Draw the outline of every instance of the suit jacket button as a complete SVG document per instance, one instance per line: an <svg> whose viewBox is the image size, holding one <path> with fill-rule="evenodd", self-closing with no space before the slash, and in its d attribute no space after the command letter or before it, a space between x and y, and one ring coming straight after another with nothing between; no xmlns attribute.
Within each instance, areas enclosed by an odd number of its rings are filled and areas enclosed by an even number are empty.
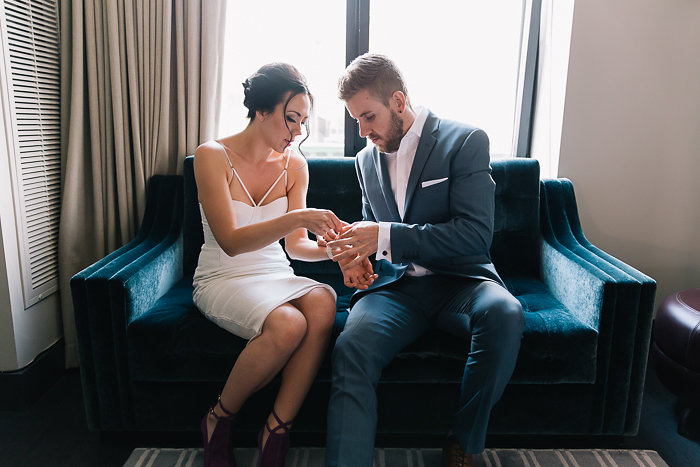
<svg viewBox="0 0 700 467"><path fill-rule="evenodd" d="M387 250L383 250L382 253L383 256L387 256L388 255L388 251Z"/></svg>

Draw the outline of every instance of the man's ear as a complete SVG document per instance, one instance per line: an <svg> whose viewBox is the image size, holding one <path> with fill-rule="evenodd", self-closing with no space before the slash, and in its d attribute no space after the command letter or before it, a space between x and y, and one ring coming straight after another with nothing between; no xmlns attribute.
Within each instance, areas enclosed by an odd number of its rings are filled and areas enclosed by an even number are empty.
<svg viewBox="0 0 700 467"><path fill-rule="evenodd" d="M394 91L391 98L391 102L395 109L400 113L404 111L406 106L406 98L405 94L401 91Z"/></svg>

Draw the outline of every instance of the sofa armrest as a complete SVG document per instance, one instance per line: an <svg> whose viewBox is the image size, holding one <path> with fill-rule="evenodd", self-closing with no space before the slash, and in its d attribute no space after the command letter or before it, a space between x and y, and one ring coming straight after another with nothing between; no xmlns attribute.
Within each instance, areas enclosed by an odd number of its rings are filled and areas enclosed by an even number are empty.
<svg viewBox="0 0 700 467"><path fill-rule="evenodd" d="M541 256L540 260L541 274L541 279L550 290L555 298L565 305L574 316L586 325L600 332L604 309L605 287L611 278L574 255L569 251L551 243L543 239L541 245Z"/></svg>
<svg viewBox="0 0 700 467"><path fill-rule="evenodd" d="M122 280L123 271L142 263L165 249L173 255L173 245L179 245L182 217L182 176L153 176L149 182L146 207L141 229L134 240L70 278L75 314L78 345L81 364L81 376L85 397L85 402L89 428L93 430L123 429L130 425L130 401L126 362L126 322L120 300L114 300L114 282ZM161 281L160 288L166 287L168 278L153 278L153 281ZM175 261L172 268L180 275L181 266Z"/></svg>
<svg viewBox="0 0 700 467"><path fill-rule="evenodd" d="M614 278L618 285L613 339L610 378L619 380L618 387L626 386L626 390L615 397L608 397L608 419L606 423L608 429L615 432L627 434L636 434L638 427L650 337L656 284L654 280L627 264L591 244L583 233L580 222L572 183L568 179L543 180L541 186L543 198L550 207L550 212L559 214L553 216L553 234L561 244Z"/></svg>
<svg viewBox="0 0 700 467"><path fill-rule="evenodd" d="M159 298L163 296L178 281L182 278L183 259L182 254L183 248L182 235L169 236L152 249L121 270L110 279L110 298L116 307L118 318L123 321L124 329L132 321L147 312Z"/></svg>
<svg viewBox="0 0 700 467"><path fill-rule="evenodd" d="M541 226L543 238L542 256L543 260L542 271L543 276L554 274L564 284L557 286L548 281L555 295L571 309L596 303L599 309L597 328L599 333L597 351L597 384L600 389L596 396L600 409L600 433L623 434L633 355L633 346L629 346L629 334L634 332L639 294L638 283L630 276L618 270L611 269L608 264L581 247L570 232L562 200L552 188L550 181L543 181L541 185ZM577 269L567 271L563 265L562 258L579 265ZM595 293L589 295L592 283L591 273L595 278ZM570 294L573 289L581 293L576 300ZM582 275L582 270L589 272Z"/></svg>
<svg viewBox="0 0 700 467"><path fill-rule="evenodd" d="M598 334L596 350L596 388L593 402L595 409L590 430L594 433L606 433L606 418L611 417L607 410L608 404L607 397L608 393L625 394L624 382L617 378L609 379L610 369L615 366L611 361L616 358L611 349L619 284L610 276L585 261L557 243L543 237L541 249L541 278L555 297L567 307L579 320L597 330Z"/></svg>

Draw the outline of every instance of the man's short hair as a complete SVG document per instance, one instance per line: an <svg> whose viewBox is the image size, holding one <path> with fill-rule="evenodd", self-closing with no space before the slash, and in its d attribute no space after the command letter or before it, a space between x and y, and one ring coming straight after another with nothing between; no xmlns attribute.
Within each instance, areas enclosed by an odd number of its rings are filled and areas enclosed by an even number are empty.
<svg viewBox="0 0 700 467"><path fill-rule="evenodd" d="M361 90L366 89L375 97L387 105L395 91L401 91L409 99L404 79L396 64L386 56L381 54L365 53L352 61L347 67L344 73L340 78L338 84L340 100L346 101L350 99Z"/></svg>

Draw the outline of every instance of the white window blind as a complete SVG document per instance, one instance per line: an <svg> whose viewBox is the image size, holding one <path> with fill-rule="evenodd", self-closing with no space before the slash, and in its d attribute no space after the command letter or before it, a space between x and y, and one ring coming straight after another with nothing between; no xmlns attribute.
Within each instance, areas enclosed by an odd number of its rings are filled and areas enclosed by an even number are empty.
<svg viewBox="0 0 700 467"><path fill-rule="evenodd" d="M60 95L59 28L56 0L3 0L3 10L5 30L6 70L10 92L9 100L12 111L11 119L14 136L14 171L13 178L17 224L20 241L20 258L25 306L28 307L57 290L58 248L58 229L59 225L61 164L60 145Z"/></svg>

